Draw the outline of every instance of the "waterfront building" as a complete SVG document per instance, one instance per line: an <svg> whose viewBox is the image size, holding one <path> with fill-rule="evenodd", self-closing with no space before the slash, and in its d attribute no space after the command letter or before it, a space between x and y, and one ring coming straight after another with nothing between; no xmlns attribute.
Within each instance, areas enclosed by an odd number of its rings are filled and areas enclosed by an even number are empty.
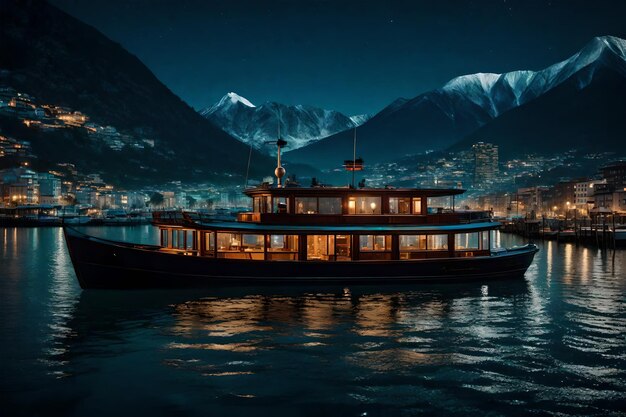
<svg viewBox="0 0 626 417"><path fill-rule="evenodd" d="M75 200L77 204L86 205L90 205L92 206L96 204L96 199L98 190L95 186L89 185L81 184L77 186L75 193Z"/></svg>
<svg viewBox="0 0 626 417"><path fill-rule="evenodd" d="M613 185L609 184L598 184L594 189L594 209L598 211L608 211L620 213L626 213L626 187L617 188Z"/></svg>
<svg viewBox="0 0 626 417"><path fill-rule="evenodd" d="M569 211L575 209L575 186L577 182L576 180L570 180L568 181L560 181L548 191L546 201L549 207L551 207L553 212L557 214L564 214L569 213Z"/></svg>
<svg viewBox="0 0 626 417"><path fill-rule="evenodd" d="M49 173L38 173L39 191L39 204L50 205L55 205L60 204L61 194L61 180L57 177Z"/></svg>
<svg viewBox="0 0 626 417"><path fill-rule="evenodd" d="M39 184L37 178L37 174L33 171L24 167L9 169L0 171L0 182L4 183L3 192L3 202L5 206L14 205L37 204L39 199Z"/></svg>
<svg viewBox="0 0 626 417"><path fill-rule="evenodd" d="M473 145L472 147L474 158L474 188L485 188L491 185L495 182L499 171L498 166L498 146L490 143L479 142L479 143Z"/></svg>
<svg viewBox="0 0 626 417"><path fill-rule="evenodd" d="M575 207L578 211L584 215L588 214L589 209L593 207L594 203L593 198L596 185L601 184L606 184L606 179L589 179L587 180L581 180L575 183L574 187L575 203Z"/></svg>
<svg viewBox="0 0 626 417"><path fill-rule="evenodd" d="M536 186L534 187L529 187L519 188L515 196L515 204L510 207L510 211L519 215L535 213L536 216L546 212L547 207L546 202L546 198L548 194L548 187L542 186Z"/></svg>

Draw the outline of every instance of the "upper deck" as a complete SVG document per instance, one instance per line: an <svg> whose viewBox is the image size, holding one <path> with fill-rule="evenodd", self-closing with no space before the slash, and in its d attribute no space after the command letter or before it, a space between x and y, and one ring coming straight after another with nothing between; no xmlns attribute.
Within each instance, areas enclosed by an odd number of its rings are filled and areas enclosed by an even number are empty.
<svg viewBox="0 0 626 417"><path fill-rule="evenodd" d="M238 221L266 224L288 224L335 225L366 224L453 224L464 223L473 220L484 220L485 216L474 212L475 219L471 219L472 213L457 213L453 211L429 210L429 198L442 197L450 197L454 208L454 197L466 191L461 189L378 188L326 187L292 187L276 188L264 186L246 190L245 194L252 198L252 212L238 214Z"/></svg>

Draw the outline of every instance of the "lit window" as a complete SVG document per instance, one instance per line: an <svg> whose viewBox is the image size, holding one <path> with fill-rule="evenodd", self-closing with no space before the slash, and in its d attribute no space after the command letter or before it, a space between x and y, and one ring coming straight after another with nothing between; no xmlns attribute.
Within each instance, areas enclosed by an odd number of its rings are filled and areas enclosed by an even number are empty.
<svg viewBox="0 0 626 417"><path fill-rule="evenodd" d="M296 197L295 202L296 210L296 214L318 214L318 202L316 197Z"/></svg>
<svg viewBox="0 0 626 417"><path fill-rule="evenodd" d="M381 197L349 197L349 214L381 214Z"/></svg>
<svg viewBox="0 0 626 417"><path fill-rule="evenodd" d="M359 238L359 246L361 251L391 251L391 235L360 235Z"/></svg>
<svg viewBox="0 0 626 417"><path fill-rule="evenodd" d="M389 214L410 214L410 198L406 198L390 197L389 200Z"/></svg>

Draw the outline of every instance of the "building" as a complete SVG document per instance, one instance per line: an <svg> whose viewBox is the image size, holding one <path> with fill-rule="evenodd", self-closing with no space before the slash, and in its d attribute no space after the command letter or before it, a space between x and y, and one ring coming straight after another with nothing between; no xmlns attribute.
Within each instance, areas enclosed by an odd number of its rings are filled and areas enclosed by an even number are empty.
<svg viewBox="0 0 626 417"><path fill-rule="evenodd" d="M555 214L565 214L576 208L575 201L575 188L577 181L575 180L568 181L561 181L552 187L548 192L546 202Z"/></svg>
<svg viewBox="0 0 626 417"><path fill-rule="evenodd" d="M75 200L76 204L89 205L93 206L96 204L97 194L98 192L97 187L89 185L80 185L76 188L75 195Z"/></svg>
<svg viewBox="0 0 626 417"><path fill-rule="evenodd" d="M548 187L540 186L533 187L529 187L519 188L515 196L515 202L514 200L515 207L511 207L511 212L518 212L518 214L529 214L533 213L538 216L547 212L550 211L546 199L548 195Z"/></svg>
<svg viewBox="0 0 626 417"><path fill-rule="evenodd" d="M594 188L594 208L600 211L607 210L613 212L626 213L626 161L619 161L606 166L600 169L603 179L605 182L601 184L597 184Z"/></svg>
<svg viewBox="0 0 626 417"><path fill-rule="evenodd" d="M39 204L50 205L55 205L60 204L61 200L61 180L57 177L49 173L38 173L39 191Z"/></svg>
<svg viewBox="0 0 626 417"><path fill-rule="evenodd" d="M593 207L594 203L594 199L593 199L595 187L600 184L606 184L606 179L592 179L590 180L579 180L579 182L576 182L574 186L574 200L575 208L581 213L585 215L588 214L589 209Z"/></svg>
<svg viewBox="0 0 626 417"><path fill-rule="evenodd" d="M616 189L623 189L626 185L626 161L619 161L606 166L601 168L600 169L603 179L611 186Z"/></svg>
<svg viewBox="0 0 626 417"><path fill-rule="evenodd" d="M499 171L498 166L498 146L488 143L480 142L472 146L474 158L474 175L473 182L475 188L485 188L491 185L495 182Z"/></svg>
<svg viewBox="0 0 626 417"><path fill-rule="evenodd" d="M0 182L4 183L3 190L3 202L4 206L13 205L39 204L39 188L38 177L35 172L24 167L10 169L0 171Z"/></svg>

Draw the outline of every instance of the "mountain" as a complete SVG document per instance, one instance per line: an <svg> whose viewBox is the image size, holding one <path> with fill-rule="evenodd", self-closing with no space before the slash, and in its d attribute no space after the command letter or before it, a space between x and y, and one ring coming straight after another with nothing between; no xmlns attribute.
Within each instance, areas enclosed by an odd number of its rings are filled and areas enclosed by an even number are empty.
<svg viewBox="0 0 626 417"><path fill-rule="evenodd" d="M501 117L509 111L541 97L567 81L579 91L594 83L597 70L605 68L618 75L615 81L625 74L625 41L614 36L596 37L577 53L569 58L540 71L517 71L501 74L481 73L461 76L453 79L439 89L424 93L412 99L398 99L378 113L358 129L357 153L370 162L378 162L400 158L405 155L419 153L431 149L446 149L481 127ZM347 158L352 154L352 133L342 132L303 148L286 154L286 159L293 161L304 161L326 167L339 165L341 159L329 160L328 155L338 154Z"/></svg>
<svg viewBox="0 0 626 417"><path fill-rule="evenodd" d="M90 121L102 126L111 127L123 137L140 137L153 141L154 148L139 150L124 148L116 152L72 129L57 129L51 133L20 130L4 117L0 127L7 135L26 134L31 142L42 169L60 162L75 163L81 172L101 172L106 179L118 183L150 183L173 180L221 180L229 177L245 175L249 151L246 146L206 120L161 83L141 61L92 27L81 22L44 1L2 0L0 20L0 86L10 87L18 91L35 97L42 102L79 111L89 117ZM270 172L273 164L270 158L254 153L253 175Z"/></svg>
<svg viewBox="0 0 626 417"><path fill-rule="evenodd" d="M350 116L350 119L356 127L360 126L366 122L371 118L371 115L367 114L359 114L361 115L356 115Z"/></svg>
<svg viewBox="0 0 626 417"><path fill-rule="evenodd" d="M275 148L264 145L265 141L276 140L278 133L278 114L281 121L280 125L281 137L288 142L288 150L297 149L338 132L351 129L367 120L367 115L361 115L350 117L344 115L340 112L302 105L290 106L273 102L269 102L257 107L248 100L231 91L220 99L216 104L201 111L200 114L233 136L261 151L268 153L273 152Z"/></svg>
<svg viewBox="0 0 626 417"><path fill-rule="evenodd" d="M467 149L478 140L498 144L500 160L507 160L523 154L537 154L552 155L576 148L581 154L590 153L617 152L618 156L625 155L624 140L626 129L626 78L623 72L593 63L581 70L576 77L570 78L536 99L509 111L478 129L449 149L453 151ZM589 81L581 87L581 80Z"/></svg>

